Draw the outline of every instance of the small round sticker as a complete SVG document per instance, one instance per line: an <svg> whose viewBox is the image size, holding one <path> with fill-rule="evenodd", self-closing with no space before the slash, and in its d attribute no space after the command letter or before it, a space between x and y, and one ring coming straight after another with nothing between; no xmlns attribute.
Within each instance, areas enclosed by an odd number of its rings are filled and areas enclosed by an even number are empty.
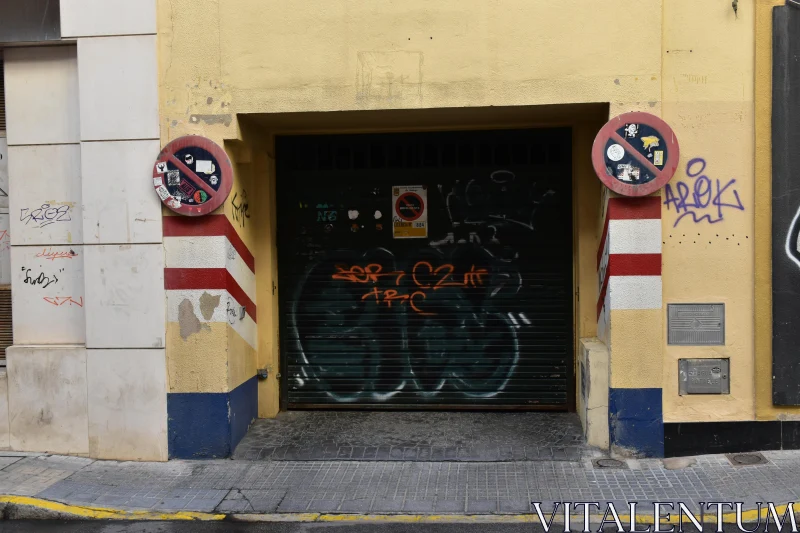
<svg viewBox="0 0 800 533"><path fill-rule="evenodd" d="M607 149L607 154L609 159L615 162L619 161L623 158L625 154L625 150L621 145L617 144L613 144Z"/></svg>

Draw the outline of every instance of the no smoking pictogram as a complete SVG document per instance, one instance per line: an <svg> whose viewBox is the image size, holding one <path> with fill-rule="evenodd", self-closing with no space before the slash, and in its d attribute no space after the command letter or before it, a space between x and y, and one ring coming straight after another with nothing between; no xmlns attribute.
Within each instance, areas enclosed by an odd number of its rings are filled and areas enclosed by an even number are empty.
<svg viewBox="0 0 800 533"><path fill-rule="evenodd" d="M407 192L400 195L397 200L395 206L395 211L400 218L406 221L414 221L420 218L425 208L423 199L417 194L413 192Z"/></svg>
<svg viewBox="0 0 800 533"><path fill-rule="evenodd" d="M597 134L592 150L592 161L596 174L609 189L622 195L635 197L649 195L665 186L676 172L680 156L677 138L671 128L660 118L645 112L633 112L621 115L609 121Z"/></svg>

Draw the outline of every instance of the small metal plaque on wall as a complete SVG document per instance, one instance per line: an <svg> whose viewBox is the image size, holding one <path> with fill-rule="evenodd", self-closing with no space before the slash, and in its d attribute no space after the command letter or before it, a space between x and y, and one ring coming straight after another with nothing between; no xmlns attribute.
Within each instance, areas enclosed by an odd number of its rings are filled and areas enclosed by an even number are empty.
<svg viewBox="0 0 800 533"><path fill-rule="evenodd" d="M679 359L679 395L696 394L730 394L730 388L729 359Z"/></svg>
<svg viewBox="0 0 800 533"><path fill-rule="evenodd" d="M725 345L725 311L724 304L668 304L668 345L698 346Z"/></svg>

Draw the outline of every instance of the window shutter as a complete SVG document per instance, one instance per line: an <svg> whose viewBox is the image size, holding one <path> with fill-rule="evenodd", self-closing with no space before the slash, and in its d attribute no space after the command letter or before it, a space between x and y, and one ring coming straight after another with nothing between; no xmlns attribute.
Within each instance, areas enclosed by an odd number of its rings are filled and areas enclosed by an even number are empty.
<svg viewBox="0 0 800 533"><path fill-rule="evenodd" d="M12 331L12 311L11 286L4 286L0 288L0 363L2 363L6 356L6 348L13 344Z"/></svg>

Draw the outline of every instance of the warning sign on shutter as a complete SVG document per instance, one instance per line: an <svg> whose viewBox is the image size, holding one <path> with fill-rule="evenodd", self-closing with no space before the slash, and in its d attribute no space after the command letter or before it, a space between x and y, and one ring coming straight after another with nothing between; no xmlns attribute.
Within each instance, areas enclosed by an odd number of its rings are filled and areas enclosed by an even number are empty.
<svg viewBox="0 0 800 533"><path fill-rule="evenodd" d="M393 237L397 239L410 238L428 238L427 190L426 186L398 186L393 188Z"/></svg>

